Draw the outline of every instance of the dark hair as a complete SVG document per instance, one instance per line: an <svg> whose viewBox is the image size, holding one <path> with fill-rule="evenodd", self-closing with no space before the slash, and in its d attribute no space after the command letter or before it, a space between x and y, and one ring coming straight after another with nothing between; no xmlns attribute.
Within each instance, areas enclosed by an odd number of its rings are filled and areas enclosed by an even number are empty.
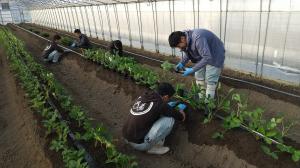
<svg viewBox="0 0 300 168"><path fill-rule="evenodd" d="M58 40L62 39L60 38L62 37L57 34L56 33L53 37L53 41Z"/></svg>
<svg viewBox="0 0 300 168"><path fill-rule="evenodd" d="M182 36L186 36L184 32L178 31L174 31L176 32L173 32L170 34L168 39L170 47L173 47L171 48L175 47L180 43L181 39Z"/></svg>
<svg viewBox="0 0 300 168"><path fill-rule="evenodd" d="M159 95L163 96L168 95L170 97L174 95L175 93L175 91L172 85L168 83L160 83L158 87L157 86L157 91Z"/></svg>
<svg viewBox="0 0 300 168"><path fill-rule="evenodd" d="M123 51L122 42L120 40L114 40L113 42L112 40L109 46L110 53L116 55L117 53L120 57L121 56L123 55Z"/></svg>
<svg viewBox="0 0 300 168"><path fill-rule="evenodd" d="M76 29L75 28L74 33L76 33L80 34L81 33L80 29Z"/></svg>

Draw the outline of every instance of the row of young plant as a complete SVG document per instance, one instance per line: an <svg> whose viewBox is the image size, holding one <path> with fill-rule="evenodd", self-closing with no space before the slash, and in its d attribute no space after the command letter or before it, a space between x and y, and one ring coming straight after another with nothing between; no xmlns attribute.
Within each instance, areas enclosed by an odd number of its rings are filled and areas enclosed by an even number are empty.
<svg viewBox="0 0 300 168"><path fill-rule="evenodd" d="M213 138L222 138L228 130L239 127L243 124L250 128L249 131L253 130L258 132L265 136L264 141L268 146L272 144L271 138L281 143L275 146L280 150L272 151L270 147L263 145L261 146L263 151L277 160L279 152L287 152L291 154L293 161L298 162L300 159L300 151L290 146L284 145L284 140L289 130L295 123L291 123L286 126L282 117L275 117L269 120L263 119L262 115L264 111L260 108L253 110L249 110L246 102L242 100L241 95L237 93L232 94L233 89L229 91L226 95L222 95L218 96L217 101L211 100L207 101L205 98L201 99L196 98L199 93L205 94L203 89L193 83L190 90L184 94L180 93L183 89L183 84L177 84L176 89L177 96L176 97L190 104L195 109L204 109L206 105L210 111L207 118L203 122L207 123L213 118L212 111L223 111L227 113L223 125L225 131L214 133ZM145 84L150 86L150 88L154 88L159 81L159 75L155 73L150 69L143 67L130 57L121 57L117 55L112 55L100 49L96 50L85 50L84 56L88 59L101 64L106 67L112 70L115 70L123 74L129 74L139 84ZM162 65L162 69L169 71L175 66L165 61ZM261 138L257 137L255 138L259 139Z"/></svg>
<svg viewBox="0 0 300 168"><path fill-rule="evenodd" d="M34 32L34 33L39 35L40 33L41 35L42 36L46 38L47 38L51 35L48 34L50 33L44 32L41 33L40 31L32 29L31 27L29 30L29 31Z"/></svg>
<svg viewBox="0 0 300 168"><path fill-rule="evenodd" d="M152 90L157 85L159 77L155 72L148 68L146 68L139 64L131 57L122 57L117 55L113 55L108 52L105 52L105 50L99 49L95 50L85 50L84 53L84 58L85 58L102 65L104 67L118 72L124 75L127 75L133 78L137 84L145 85L150 87Z"/></svg>
<svg viewBox="0 0 300 168"><path fill-rule="evenodd" d="M68 145L67 136L70 130L67 121L60 121L58 117L59 113L45 102L51 96L57 100L64 111L68 113L69 118L77 122L78 127L82 127L84 131L76 132L76 139L87 142L94 142L96 147L99 144L105 148L106 155L107 159L106 163L114 164L117 167L124 168L137 167L137 164L133 158L118 152L112 142L111 138L102 126L92 127L90 119L86 115L82 108L74 104L70 96L69 97L63 88L54 78L53 74L48 72L39 64L34 61L33 57L24 50L24 46L20 40L19 40L9 32L5 30L1 30L0 39L1 43L5 46L12 68L16 73L23 86L26 91L28 96L31 100L32 106L33 109L43 116L43 124L47 129L47 133L53 133L54 130L57 135L57 138L53 139L50 148L53 150L62 152L63 159L66 167L87 167L87 164L84 160L85 151L81 150L76 150ZM42 81L43 85L40 85Z"/></svg>
<svg viewBox="0 0 300 168"><path fill-rule="evenodd" d="M203 123L205 124L211 121L213 113L221 112L221 114L225 115L223 125L225 131L217 132L212 136L213 138L222 139L225 133L230 130L236 128L240 127L243 125L247 127L250 132L256 131L257 132L264 136L262 137L256 136L256 140L263 139L266 145L261 146L262 150L267 154L271 156L275 159L278 159L278 154L284 152L290 153L293 161L298 162L300 159L300 151L291 146L284 145L284 138L286 138L291 127L297 123L285 123L284 117L274 117L269 120L263 118L263 114L264 110L259 107L253 110L249 109L246 98L242 98L241 94L233 93L233 89L231 89L224 95L218 94L216 100L209 99L207 100L204 95L202 99L198 99L198 93L205 95L205 90L194 83L193 83L190 90L185 93L179 93L185 88L183 84L177 84L176 88L177 98L189 103L194 109L200 109L204 110L206 105L209 112L208 117L204 119ZM175 66L167 62L162 63L162 68L167 71L171 70ZM273 139L280 143L274 145L278 150L273 151L269 146L273 144ZM219 84L218 90L220 90L222 84Z"/></svg>
<svg viewBox="0 0 300 168"><path fill-rule="evenodd" d="M184 94L181 93L183 89L184 84L176 84L176 91L177 95L176 97L190 104L195 109L199 109L204 110L205 106L207 106L209 110L208 116L203 122L204 124L210 122L213 117L212 113L214 108L214 112L224 112L228 115L225 118L223 125L226 131L216 132L212 137L222 139L228 130L239 127L243 125L247 126L250 130L248 131L257 131L265 137L263 138L256 136L257 140L263 139L266 145L261 146L262 150L267 154L271 156L275 159L278 159L278 154L282 152L290 153L293 161L298 162L300 159L300 151L292 147L293 146L284 145L284 139L287 135L290 129L295 123L286 123L283 117L274 117L268 120L262 118L264 110L257 108L253 110L249 110L247 103L238 93L233 93L233 88L225 95L217 95L217 101L196 98L199 92L205 95L205 90L193 83L189 91ZM105 67L119 72L126 75L130 75L139 84L149 85L153 89L159 81L160 77L166 78L166 75L159 75L148 69L143 67L130 57L122 57L110 54L104 50L99 49L97 50L85 50L84 57L94 62L99 63ZM164 62L161 66L165 71L169 71L173 69L174 65L168 62ZM273 139L280 143L274 146L278 149L274 151L270 148ZM67 43L73 41L67 37L62 44L67 45Z"/></svg>
<svg viewBox="0 0 300 168"><path fill-rule="evenodd" d="M0 34L0 41L4 46L6 50L10 64L11 69L15 72L17 78L21 84L26 93L26 97L28 97L30 102L31 108L43 117L42 122L44 127L48 129L47 134L56 134L55 138L51 141L50 149L54 150L61 151L62 156L66 167L87 167L87 163L83 161L84 151L79 151L75 149L68 145L67 136L70 129L65 121L60 121L58 118L58 112L53 108L46 102L48 97L39 81L36 76L34 76L28 66L25 65L19 58L21 55L14 49L20 47L12 41L11 34L1 29ZM59 149L58 146L57 148L55 144L59 144Z"/></svg>

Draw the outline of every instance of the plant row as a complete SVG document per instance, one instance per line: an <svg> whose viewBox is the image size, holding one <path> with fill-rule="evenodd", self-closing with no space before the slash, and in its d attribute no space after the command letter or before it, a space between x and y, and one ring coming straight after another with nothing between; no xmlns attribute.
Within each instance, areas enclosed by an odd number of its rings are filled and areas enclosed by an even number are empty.
<svg viewBox="0 0 300 168"><path fill-rule="evenodd" d="M86 116L86 112L83 111L81 107L74 105L74 104L70 96L65 92L63 88L54 78L53 74L48 72L39 64L35 62L32 56L25 51L23 43L9 32L5 30L0 30L0 41L5 46L9 60L12 63L10 64L17 77L20 81L30 100L32 109L38 112L43 118L43 126L47 129L47 133L50 134L55 133L57 137L51 141L50 149L61 152L66 167L87 167L88 165L84 160L85 150L77 150L69 145L67 136L71 129L68 125L69 123L59 119L59 112L47 103L47 99L50 97L54 97L58 102L61 108L67 113L68 117L74 121L76 121L77 127L81 127L83 131L76 132L76 139L87 142L92 142L97 146L99 143L103 148L104 146L107 159L106 163L110 163L116 167L126 168L133 167L137 167L137 163L132 158L117 151L115 146L112 143L111 137L102 126L92 127L90 119Z"/></svg>
<svg viewBox="0 0 300 168"><path fill-rule="evenodd" d="M243 124L252 130L256 131L265 136L263 139L266 144L261 146L263 151L277 160L279 152L287 152L291 154L293 161L297 162L300 158L300 151L290 146L284 145L284 140L289 130L294 123L290 123L286 126L282 117L274 117L269 120L263 119L263 111L260 107L253 110L249 110L247 103L243 101L240 94L236 93L232 94L233 89L229 91L226 95L221 95L217 97L217 102L211 99L207 101L205 98L199 99L197 97L199 92L205 95L205 90L193 83L189 91L188 91L182 96L180 92L183 88L183 84L177 84L176 89L177 97L191 105L195 109L200 109L204 110L206 105L210 112L208 116L204 121L205 124L210 121L213 116L212 114L213 110L225 112L226 116L223 125L226 131L214 133L213 138L222 138L224 133L228 130L239 127ZM154 88L159 81L159 75L147 68L143 67L139 64L131 57L121 57L117 55L112 55L100 49L96 50L85 50L84 57L95 62L99 63L112 70L115 70L123 74L130 74L138 84L145 84L151 86L150 88ZM272 138L279 142L276 146L279 150L273 151L267 145L272 145ZM175 66L167 62L163 62L162 68L168 71L170 70ZM257 139L261 139L258 136Z"/></svg>
<svg viewBox="0 0 300 168"><path fill-rule="evenodd" d="M131 57L122 57L117 55L113 55L100 49L96 49L98 50L85 50L84 53L84 58L91 60L99 64L103 65L103 67L116 71L122 74L127 75L133 78L137 84L145 85L150 87L151 89L155 88L158 82L159 76L149 68L146 68L139 64Z"/></svg>
<svg viewBox="0 0 300 168"><path fill-rule="evenodd" d="M188 103L195 109L199 109L204 110L206 105L209 111L208 117L203 122L204 124L210 122L213 116L211 112L223 112L222 114L226 116L223 125L225 131L215 133L212 137L222 139L228 130L244 125L248 127L250 132L255 131L263 135L264 138L256 137L259 141L261 139L267 144L261 146L263 151L275 159L278 159L278 154L282 152L290 153L293 161L298 162L300 159L300 151L292 147L293 146L284 145L284 139L287 135L289 130L295 123L285 123L284 117L274 117L269 120L263 119L263 114L264 110L257 108L253 110L249 109L246 102L239 93L233 93L233 89L224 95L217 95L217 101L202 99L197 99L198 93L204 94L205 90L193 83L190 89L183 94L182 93L184 84L176 84L176 91L177 95L176 97ZM136 83L150 86L150 88L154 88L161 78L168 78L165 73L165 71L169 71L173 69L174 65L166 61L160 66L164 69L163 74L159 74L155 73L150 69L142 67L143 66L139 64L131 57L121 57L117 55L112 55L101 49L95 50L85 50L84 57L85 58L102 65L106 68L113 70L126 75L130 75L136 82ZM278 149L274 151L270 148L273 139L280 143L274 146Z"/></svg>

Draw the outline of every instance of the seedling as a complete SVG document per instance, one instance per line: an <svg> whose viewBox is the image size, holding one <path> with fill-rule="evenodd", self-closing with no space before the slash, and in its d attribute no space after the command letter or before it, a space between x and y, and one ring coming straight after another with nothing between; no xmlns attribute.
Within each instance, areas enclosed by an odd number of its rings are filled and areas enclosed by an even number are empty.
<svg viewBox="0 0 300 168"><path fill-rule="evenodd" d="M48 38L50 35L48 33L44 32L40 35L46 38Z"/></svg>

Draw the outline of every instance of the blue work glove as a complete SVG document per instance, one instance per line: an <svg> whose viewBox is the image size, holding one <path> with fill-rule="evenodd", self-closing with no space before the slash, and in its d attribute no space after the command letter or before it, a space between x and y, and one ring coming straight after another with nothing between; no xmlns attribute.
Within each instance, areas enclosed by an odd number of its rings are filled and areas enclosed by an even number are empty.
<svg viewBox="0 0 300 168"><path fill-rule="evenodd" d="M172 107L176 107L175 106L177 103L177 101L172 101L168 102L168 105Z"/></svg>
<svg viewBox="0 0 300 168"><path fill-rule="evenodd" d="M178 63L175 68L178 72L179 70L184 68L184 65L182 63Z"/></svg>
<svg viewBox="0 0 300 168"><path fill-rule="evenodd" d="M70 47L73 48L77 47L76 46L76 41L74 41L71 45Z"/></svg>
<svg viewBox="0 0 300 168"><path fill-rule="evenodd" d="M182 76L184 76L184 77L189 75L193 73L193 68L186 68Z"/></svg>
<svg viewBox="0 0 300 168"><path fill-rule="evenodd" d="M184 104L180 104L177 106L179 110L183 110L186 109L187 106Z"/></svg>

